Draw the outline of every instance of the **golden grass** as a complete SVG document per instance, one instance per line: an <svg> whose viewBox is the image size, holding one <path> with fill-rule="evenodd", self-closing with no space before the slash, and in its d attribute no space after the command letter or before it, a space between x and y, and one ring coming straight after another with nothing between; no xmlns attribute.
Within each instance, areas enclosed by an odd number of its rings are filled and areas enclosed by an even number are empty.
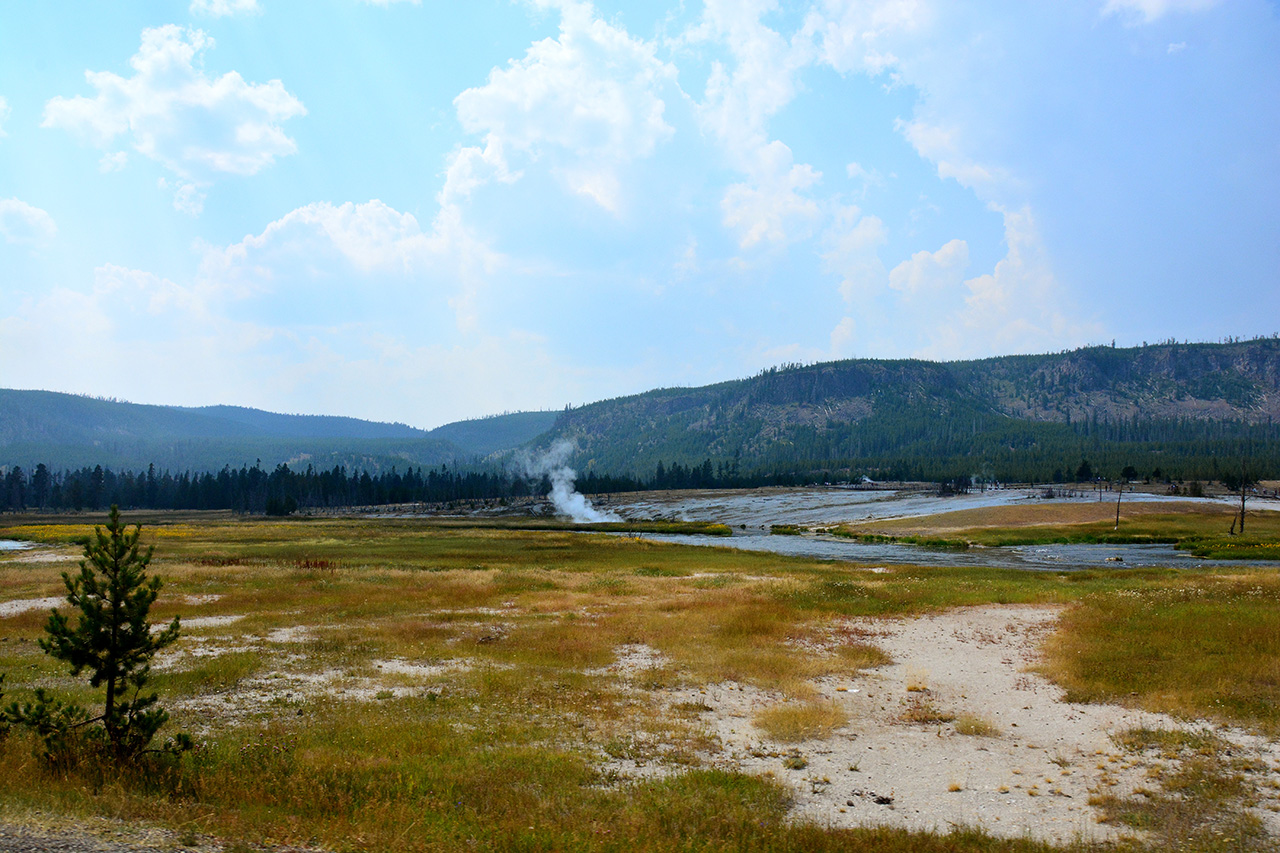
<svg viewBox="0 0 1280 853"><path fill-rule="evenodd" d="M956 719L954 714L938 707L926 693L913 693L899 716L899 721L906 724L927 725L951 722Z"/></svg>
<svg viewBox="0 0 1280 853"><path fill-rule="evenodd" d="M1062 543L1152 543L1174 544L1199 556L1220 559L1280 559L1280 513L1249 511L1247 535L1234 534L1235 509L1227 505L1205 502L1132 502L1123 504L1118 528L1115 519L1115 501L1098 502L1044 502L956 511L922 518L878 521L846 525L837 531L850 536L883 537L939 546L993 546Z"/></svg>
<svg viewBox="0 0 1280 853"><path fill-rule="evenodd" d="M971 713L961 713L955 718L954 727L957 734L968 736L987 737L998 737L1001 733L1000 729L987 719Z"/></svg>
<svg viewBox="0 0 1280 853"><path fill-rule="evenodd" d="M942 536L962 531L995 528L1018 528L1063 525L1103 524L1115 521L1115 494L1110 494L1108 499L1103 501L1071 502L1050 500L1012 505L977 508L940 513L923 517L864 522L847 525L847 529L893 535ZM1190 501L1164 502L1127 502L1121 499L1122 527L1124 520L1153 515L1167 516L1188 515L1216 519L1230 517L1230 509L1221 505Z"/></svg>
<svg viewBox="0 0 1280 853"><path fill-rule="evenodd" d="M832 732L848 723L848 717L842 708L830 701L818 701L777 705L762 710L753 717L753 724L768 735L772 740L782 743L797 743L808 740L829 738Z"/></svg>

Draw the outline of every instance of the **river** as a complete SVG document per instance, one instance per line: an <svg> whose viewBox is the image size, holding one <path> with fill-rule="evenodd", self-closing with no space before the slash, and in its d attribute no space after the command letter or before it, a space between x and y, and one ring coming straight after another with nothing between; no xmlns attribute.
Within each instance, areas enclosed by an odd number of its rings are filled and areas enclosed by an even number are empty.
<svg viewBox="0 0 1280 853"><path fill-rule="evenodd" d="M645 534L643 538L712 547L725 547L823 559L845 560L862 564L995 567L1047 571L1134 567L1192 568L1224 565L1166 545L1110 545L1078 544L938 549L899 543L862 543L825 534L771 535L768 530L771 525L795 525L809 528L835 525L844 522L919 517L952 511L1041 501L1041 489L993 489L948 497L917 491L864 490L836 487L746 490L650 494L638 500L610 504L608 508L626 518L668 518L673 520L720 522L732 528L732 537ZM1187 499L1127 491L1122 502L1178 501ZM1085 492L1074 497L1053 499L1074 502L1097 501L1096 495ZM1280 566L1277 561L1230 561L1231 565ZM1250 501L1250 508L1279 509L1275 501ZM1105 500L1114 502L1116 496L1104 494Z"/></svg>

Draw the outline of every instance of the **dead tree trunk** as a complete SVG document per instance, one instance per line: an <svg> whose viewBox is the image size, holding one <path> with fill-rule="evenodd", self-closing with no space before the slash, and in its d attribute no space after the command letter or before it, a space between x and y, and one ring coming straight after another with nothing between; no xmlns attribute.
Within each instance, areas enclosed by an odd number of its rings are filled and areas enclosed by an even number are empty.
<svg viewBox="0 0 1280 853"><path fill-rule="evenodd" d="M1241 536L1244 534L1245 524L1245 515L1246 485L1247 479L1245 466L1242 460L1241 478L1240 529Z"/></svg>

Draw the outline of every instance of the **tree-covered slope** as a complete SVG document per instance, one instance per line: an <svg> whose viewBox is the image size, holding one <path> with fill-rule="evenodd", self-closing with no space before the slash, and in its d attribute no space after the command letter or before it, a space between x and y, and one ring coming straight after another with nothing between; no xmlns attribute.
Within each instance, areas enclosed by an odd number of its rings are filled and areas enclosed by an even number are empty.
<svg viewBox="0 0 1280 853"><path fill-rule="evenodd" d="M237 424L252 430L252 434L282 438L371 439L427 438L429 432L399 423L376 422L347 417L279 414L251 408L231 406L211 406L179 410L211 417L221 425Z"/></svg>
<svg viewBox="0 0 1280 853"><path fill-rule="evenodd" d="M487 456L493 453L519 447L531 441L551 429L557 418L557 412L541 411L511 413L455 422L436 428L429 433L430 437L448 441L472 455Z"/></svg>
<svg viewBox="0 0 1280 853"><path fill-rule="evenodd" d="M1253 446L1275 455L1275 424L1280 424L1280 340L1263 339L1229 344L1166 344L1126 349L1096 347L1061 353L942 363L913 360L855 360L773 369L751 378L697 388L664 389L589 405L563 413L543 443L567 437L577 445L577 463L588 471L648 474L660 462L734 461L743 470L811 470L841 466L881 471L907 463L903 472L931 476L949 467L959 471L1033 469L1044 473L1079 457L1152 459L1162 456L1204 459L1254 453Z"/></svg>
<svg viewBox="0 0 1280 853"><path fill-rule="evenodd" d="M557 417L553 412L516 413L450 424L432 431L347 417L282 414L235 406L188 408L137 404L53 392L0 389L0 466L45 464L55 469L102 465L116 470L143 469L153 464L159 469L205 471L260 463L269 468L278 464L329 469L336 466L373 471L464 462L524 444L548 429Z"/></svg>

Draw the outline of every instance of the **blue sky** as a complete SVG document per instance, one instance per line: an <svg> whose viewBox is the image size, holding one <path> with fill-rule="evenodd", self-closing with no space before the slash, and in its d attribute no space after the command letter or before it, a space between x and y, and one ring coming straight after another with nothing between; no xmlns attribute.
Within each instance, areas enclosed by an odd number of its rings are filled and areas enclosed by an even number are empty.
<svg viewBox="0 0 1280 853"><path fill-rule="evenodd" d="M1217 339L1280 332L1280 12L1269 0L1111 0L1023 4L922 0L598 0L382 0L189 0L149 3L9 0L0 12L0 384L183 405L236 404L287 412L347 415L430 427L469 416L582 403L664 386L701 384L749 375L774 364L854 357L962 358L1058 350L1090 343Z"/></svg>

